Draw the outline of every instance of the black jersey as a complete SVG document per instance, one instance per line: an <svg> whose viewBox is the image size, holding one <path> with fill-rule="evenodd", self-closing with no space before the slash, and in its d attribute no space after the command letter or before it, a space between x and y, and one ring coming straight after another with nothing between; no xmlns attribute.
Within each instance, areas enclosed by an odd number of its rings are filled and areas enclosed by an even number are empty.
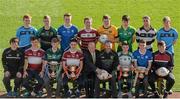
<svg viewBox="0 0 180 99"><path fill-rule="evenodd" d="M6 49L5 49L2 55L2 62L4 70L4 71L8 71L12 73L21 72L23 71L24 61L24 56L23 52L19 49L15 50L10 49L12 48L8 48Z"/></svg>

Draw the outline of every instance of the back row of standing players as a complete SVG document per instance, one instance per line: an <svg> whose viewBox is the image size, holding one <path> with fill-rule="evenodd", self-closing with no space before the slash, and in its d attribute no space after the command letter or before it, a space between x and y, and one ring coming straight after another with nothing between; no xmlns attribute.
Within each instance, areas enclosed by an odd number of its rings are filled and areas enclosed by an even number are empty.
<svg viewBox="0 0 180 99"><path fill-rule="evenodd" d="M92 27L92 18L88 17L84 17L84 25L85 25L84 29L83 29L79 31L78 30L77 26L76 26L71 23L72 17L73 16L69 13L65 13L67 14L64 14L64 24L59 27L57 31L56 30L56 29L51 26L51 19L49 15L43 17L44 26L37 31L37 29L32 26L31 25L31 16L27 15L26 14L23 18L24 26L21 26L17 31L16 36L19 40L19 47L24 50L28 49L30 46L30 37L32 36L36 36L40 38L41 48L45 51L51 47L51 43L50 43L52 38L58 36L61 38L61 49L63 52L69 49L69 44L71 39L73 38L77 38L79 42L81 50L87 48L88 42L97 42L100 35L107 35L109 40L113 43L112 48L115 52L116 51L115 42L116 44L117 42L118 46L117 52L122 51L121 46L122 46L122 42L127 41L130 47L129 51L131 52L133 51L132 46L133 42L137 41L137 44L141 38L142 39L146 41L148 50L153 51L152 45L155 40L160 41L165 41L167 48L166 48L173 56L174 54L174 49L173 45L174 45L178 37L178 34L176 30L170 26L171 22L170 17L167 16L163 18L163 24L164 26L158 31L151 26L150 21L150 17L148 16L144 16L143 19L143 26L141 27L136 31L136 29L132 26L130 26L130 17L127 15L122 16L122 24L118 29L113 25L111 24L111 20L110 16L106 15L104 15L102 19L103 23L104 24L97 29L97 30ZM101 50L105 47L101 44Z"/></svg>

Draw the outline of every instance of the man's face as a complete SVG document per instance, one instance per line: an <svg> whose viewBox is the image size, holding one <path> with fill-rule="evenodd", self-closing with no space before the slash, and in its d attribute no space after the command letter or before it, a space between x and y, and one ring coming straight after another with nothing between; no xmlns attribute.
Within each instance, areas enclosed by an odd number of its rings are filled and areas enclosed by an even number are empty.
<svg viewBox="0 0 180 99"><path fill-rule="evenodd" d="M18 47L18 43L19 43L18 39L15 39L13 43L12 41L11 44L10 44L12 48L13 48L17 49Z"/></svg>
<svg viewBox="0 0 180 99"><path fill-rule="evenodd" d="M123 26L128 27L129 23L129 21L127 21L123 20L122 23Z"/></svg>
<svg viewBox="0 0 180 99"><path fill-rule="evenodd" d="M31 40L32 47L33 47L37 48L39 45L39 41L37 40L33 40L32 42Z"/></svg>
<svg viewBox="0 0 180 99"><path fill-rule="evenodd" d="M162 45L158 45L158 49L160 52L164 52L166 48L166 46L164 45L160 46Z"/></svg>
<svg viewBox="0 0 180 99"><path fill-rule="evenodd" d="M88 48L91 52L95 52L96 47L95 43L90 43L88 44Z"/></svg>
<svg viewBox="0 0 180 99"><path fill-rule="evenodd" d="M103 25L106 26L110 26L110 19L103 19Z"/></svg>
<svg viewBox="0 0 180 99"><path fill-rule="evenodd" d="M53 48L58 48L59 44L59 42L52 42L51 45Z"/></svg>
<svg viewBox="0 0 180 99"><path fill-rule="evenodd" d="M49 18L47 18L43 20L45 26L49 26L51 22Z"/></svg>
<svg viewBox="0 0 180 99"><path fill-rule="evenodd" d="M71 22L71 16L66 16L64 17L64 21L66 24L70 24Z"/></svg>
<svg viewBox="0 0 180 99"><path fill-rule="evenodd" d="M71 48L74 49L77 47L77 42L71 42L70 45Z"/></svg>
<svg viewBox="0 0 180 99"><path fill-rule="evenodd" d="M170 27L171 23L170 20L165 20L167 21L163 22L165 28L166 27Z"/></svg>
<svg viewBox="0 0 180 99"><path fill-rule="evenodd" d="M107 50L111 50L112 48L112 43L105 43L105 49Z"/></svg>
<svg viewBox="0 0 180 99"><path fill-rule="evenodd" d="M150 26L150 20L148 19L143 19L143 22L144 26Z"/></svg>
<svg viewBox="0 0 180 99"><path fill-rule="evenodd" d="M92 23L92 20L85 20L84 25L85 23L85 27L91 27Z"/></svg>
<svg viewBox="0 0 180 99"><path fill-rule="evenodd" d="M24 22L25 25L30 25L31 23L31 18L24 18L23 22Z"/></svg>
<svg viewBox="0 0 180 99"><path fill-rule="evenodd" d="M122 48L123 51L128 51L129 50L129 46L127 45L123 45Z"/></svg>
<svg viewBox="0 0 180 99"><path fill-rule="evenodd" d="M146 44L144 43L139 43L139 49L144 50L142 49L146 49Z"/></svg>

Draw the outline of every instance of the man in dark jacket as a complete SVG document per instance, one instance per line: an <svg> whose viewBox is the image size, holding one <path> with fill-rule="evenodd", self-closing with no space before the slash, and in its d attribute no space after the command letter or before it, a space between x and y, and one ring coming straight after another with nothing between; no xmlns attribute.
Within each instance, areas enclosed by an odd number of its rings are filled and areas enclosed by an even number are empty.
<svg viewBox="0 0 180 99"><path fill-rule="evenodd" d="M117 97L116 82L116 78L115 74L117 67L119 63L118 57L117 53L112 50L112 43L110 41L106 41L105 44L105 49L100 52L100 57L99 55L101 65L96 66L100 69L100 71L99 73L97 68L97 75L95 79L95 97L99 97L100 93L100 82L107 82L107 80L110 84L111 94L112 97ZM101 79L101 77L104 78L105 78L106 79ZM104 73L104 77L103 76ZM108 77L107 75L108 73Z"/></svg>
<svg viewBox="0 0 180 99"><path fill-rule="evenodd" d="M3 54L2 55L2 62L4 70L4 75L3 82L7 92L7 96L17 96L19 95L18 91L21 83L22 74L24 62L24 57L23 53L18 47L18 39L16 38L11 38L10 41L10 47L4 50ZM15 83L14 89L14 93L12 93L12 87L10 85L10 80L13 79L14 79L14 85Z"/></svg>
<svg viewBox="0 0 180 99"><path fill-rule="evenodd" d="M84 58L84 65L83 72L85 80L85 87L86 93L86 97L91 98L93 98L94 92L94 84L96 73L96 71L100 70L96 67L99 66L100 66L100 58L98 57L100 53L97 49L96 51L96 47L95 42L89 42L88 44L88 48L87 50L83 50Z"/></svg>

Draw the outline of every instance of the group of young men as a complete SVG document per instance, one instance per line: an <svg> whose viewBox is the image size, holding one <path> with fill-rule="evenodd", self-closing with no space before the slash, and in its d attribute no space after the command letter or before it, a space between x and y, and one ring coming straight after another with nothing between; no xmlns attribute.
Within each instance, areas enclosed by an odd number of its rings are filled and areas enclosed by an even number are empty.
<svg viewBox="0 0 180 99"><path fill-rule="evenodd" d="M112 26L110 16L104 15L102 19L103 25L96 30L92 26L92 18L88 17L84 17L84 29L78 31L77 27L71 23L72 15L69 13L64 14L64 24L60 26L57 30L51 26L51 18L47 15L43 17L44 26L37 31L31 24L31 15L24 15L23 19L24 25L17 29L16 37L10 39L10 48L5 49L2 56L2 61L4 69L4 75L3 82L7 91L7 96L19 96L19 91L21 86L25 87L26 91L23 96L30 96L32 91L39 95L43 87L45 87L47 91L47 95L51 98L52 92L50 82L54 79L55 74L55 82L57 82L56 93L56 97L60 96L60 90L63 90L66 97L68 97L72 94L72 90L69 89L68 82L73 81L77 87L75 91L76 96L79 97L81 93L81 89L85 87L86 97L100 97L100 83L103 83L103 88L107 87L105 82L109 81L109 88L111 91L111 97L122 97L122 88L123 83L122 68L126 67L130 68L129 74L127 82L128 96L132 98L132 87L134 72L138 74L138 67L145 67L145 74L143 78L144 92L146 96L147 92L148 83L156 97L157 93L155 87L155 82L159 76L156 74L156 70L161 67L165 67L171 72L163 78L167 79L165 93L164 97L167 97L167 94L171 89L176 81L172 72L174 65L174 45L177 41L178 35L177 31L170 25L171 21L169 16L163 17L163 27L158 31L151 26L149 16L143 16L143 26L136 31L135 27L130 26L130 18L127 14L122 16L122 25L117 29L113 24ZM158 43L157 42L158 51L153 52L153 47L152 45L156 38ZM50 69L54 62L59 67L54 75L54 69ZM103 35L107 35L107 40L103 43L99 38ZM138 44L138 48L133 52L133 44L136 40ZM38 82L33 89L31 84L34 78ZM141 80L137 80L135 89L138 91ZM12 90L10 83L10 79L14 79L14 90ZM99 50L95 49L98 42L101 45ZM118 93L117 90L117 86L118 84ZM105 92L101 93L105 95ZM80 49L77 48L78 45Z"/></svg>

